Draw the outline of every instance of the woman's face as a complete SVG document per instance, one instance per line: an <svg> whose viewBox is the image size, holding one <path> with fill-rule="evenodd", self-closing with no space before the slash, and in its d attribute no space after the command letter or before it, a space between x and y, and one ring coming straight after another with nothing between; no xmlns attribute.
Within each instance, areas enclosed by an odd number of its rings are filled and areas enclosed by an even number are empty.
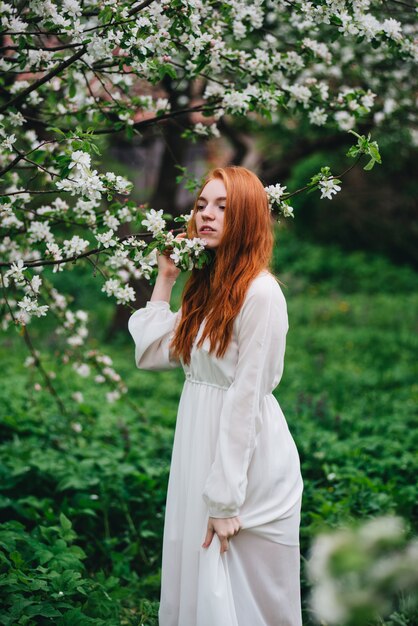
<svg viewBox="0 0 418 626"><path fill-rule="evenodd" d="M224 229L224 212L226 200L226 187L221 179L216 178L208 182L203 189L197 201L197 208L195 216L196 229L199 237L206 240L206 248L214 249L218 247L222 237Z"/></svg>

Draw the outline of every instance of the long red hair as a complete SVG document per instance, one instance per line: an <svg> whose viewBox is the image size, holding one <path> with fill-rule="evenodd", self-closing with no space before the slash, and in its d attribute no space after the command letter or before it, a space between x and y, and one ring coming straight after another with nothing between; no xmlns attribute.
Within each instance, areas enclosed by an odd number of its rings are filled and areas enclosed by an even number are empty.
<svg viewBox="0 0 418 626"><path fill-rule="evenodd" d="M210 343L210 352L221 358L224 354L232 337L233 323L242 306L249 284L270 262L273 244L272 224L267 195L261 182L257 176L245 168L232 166L213 170L206 179L198 195L198 198L208 182L214 179L222 179L226 189L226 196L223 237L213 256L212 262L201 269L193 269L184 289L182 297L182 314L172 342L171 349L177 358L181 357L187 365L190 361L191 350L201 323L206 320L198 345L200 347L208 336ZM197 237L195 218L197 207L196 202L188 228L188 237Z"/></svg>

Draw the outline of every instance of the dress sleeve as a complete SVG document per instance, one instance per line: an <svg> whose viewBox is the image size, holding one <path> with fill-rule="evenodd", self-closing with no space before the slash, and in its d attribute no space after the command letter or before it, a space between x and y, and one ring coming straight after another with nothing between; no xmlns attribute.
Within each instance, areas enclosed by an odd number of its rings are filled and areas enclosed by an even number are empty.
<svg viewBox="0 0 418 626"><path fill-rule="evenodd" d="M237 319L238 359L234 381L227 391L220 418L220 428L215 457L204 487L203 495L211 517L223 518L236 516L245 500L247 485L247 472L256 443L256 437L262 426L262 404L264 399L278 384L282 375L288 322L286 302L278 284L271 275L254 281L250 288Z"/></svg>
<svg viewBox="0 0 418 626"><path fill-rule="evenodd" d="M128 323L128 328L135 342L135 360L137 367L141 369L154 370L167 369L180 366L180 363L172 358L169 348L173 335L179 312L173 313L170 309L168 302L162 301L149 301L145 307L134 312L131 316Z"/></svg>

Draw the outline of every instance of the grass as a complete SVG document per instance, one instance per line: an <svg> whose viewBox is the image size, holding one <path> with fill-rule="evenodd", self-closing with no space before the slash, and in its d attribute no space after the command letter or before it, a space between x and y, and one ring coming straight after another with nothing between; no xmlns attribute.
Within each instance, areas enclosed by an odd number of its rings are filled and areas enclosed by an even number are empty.
<svg viewBox="0 0 418 626"><path fill-rule="evenodd" d="M2 606L0 624L57 624L156 625L164 502L177 406L183 379L181 370L157 373L137 371L133 362L133 346L126 331L104 347L129 388L129 404L126 398L114 404L104 403L102 389L88 378L79 378L70 367L58 367L55 385L70 409L67 417L60 414L47 392L33 390L38 377L21 366L26 354L20 339L15 333L2 336L0 346L3 369L0 397L0 481L2 485L0 508L4 525L0 525L1 583L9 595ZM417 323L418 295L414 293L417 275L411 268L394 266L382 257L361 252L346 253L335 247L318 246L296 238L290 231L280 231L274 262L275 269L284 283L290 321L284 375L276 393L300 452L305 486L300 546L306 559L312 538L325 527L336 527L356 519L390 513L402 515L412 527L416 518L416 437L414 409L418 395L416 351L418 346ZM91 328L100 328L93 342L101 348L106 324L112 311L87 272L70 278L77 305L92 306ZM52 336L43 337L34 331L35 342L45 345L48 367L55 368L57 344ZM70 397L76 389L85 395L82 404L75 404ZM57 579L65 588L65 599L57 594ZM308 588L303 574L303 592L306 600ZM59 543L62 551L51 556ZM303 623L310 624L307 611Z"/></svg>

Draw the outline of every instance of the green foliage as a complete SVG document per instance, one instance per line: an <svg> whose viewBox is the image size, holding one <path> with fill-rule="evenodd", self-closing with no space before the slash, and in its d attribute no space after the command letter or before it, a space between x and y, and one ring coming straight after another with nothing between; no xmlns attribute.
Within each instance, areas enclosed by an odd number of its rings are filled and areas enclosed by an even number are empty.
<svg viewBox="0 0 418 626"><path fill-rule="evenodd" d="M159 575L165 497L176 411L183 378L180 370L156 373L136 371L133 360L133 346L126 332L126 342L105 346L130 389L128 400L112 405L104 404L100 389L89 379L79 379L84 398L67 417L58 414L47 392L36 392L21 364L26 356L16 337L2 342L3 377L0 395L0 517L0 575L2 624L110 625L157 626ZM301 531L302 553L307 557L313 537L326 527L337 527L349 521L384 514L399 514L412 524L416 518L416 436L413 431L414 409L418 397L416 353L416 273L408 267L394 266L384 258L360 252L347 253L334 246L323 247L296 238L291 230L280 230L273 266L282 282L288 305L290 323L284 377L276 392L300 452L305 485ZM389 619L388 626L411 626L413 622L405 602ZM98 299L92 322L103 324L108 317L107 303ZM57 387L67 404L71 402L72 381L56 379ZM91 299L93 279L78 281L78 298ZM303 588L305 598L309 587L304 575ZM70 275L76 286L78 268ZM307 610L303 623L312 624Z"/></svg>
<svg viewBox="0 0 418 626"><path fill-rule="evenodd" d="M367 139L364 135L360 135L352 130L347 132L349 132L358 138L357 145L353 146L348 150L347 155L351 157L356 157L360 156L364 154L370 157L370 159L364 167L366 171L370 170L374 167L375 163L381 164L381 158L378 145L376 141L371 141L371 136L369 132Z"/></svg>
<svg viewBox="0 0 418 626"><path fill-rule="evenodd" d="M61 513L57 524L35 526L31 532L27 532L24 525L16 521L11 521L1 525L0 532L0 584L2 591L0 623L4 626L54 623L57 626L62 626L73 623L100 626L105 624L111 626L120 623L119 618L117 579L99 573L94 580L88 576L83 564L86 555L81 547L72 544L76 536L69 518Z"/></svg>

